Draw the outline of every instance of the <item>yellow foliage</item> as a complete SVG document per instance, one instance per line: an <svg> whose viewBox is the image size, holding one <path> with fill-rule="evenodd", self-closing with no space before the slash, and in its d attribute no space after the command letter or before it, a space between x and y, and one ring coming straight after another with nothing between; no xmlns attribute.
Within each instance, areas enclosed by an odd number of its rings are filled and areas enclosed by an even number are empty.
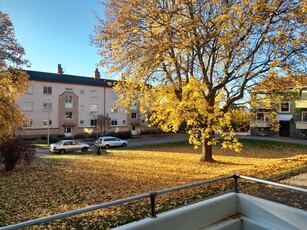
<svg viewBox="0 0 307 230"><path fill-rule="evenodd" d="M176 131L181 124L187 125L191 135L190 141L196 145L204 144L209 148L204 148L210 156L210 146L217 144L217 139L213 137L212 133L222 133L221 125L232 131L231 124L227 113L232 104L242 99L247 89L264 78L269 78L271 73L287 74L293 70L304 70L299 66L306 61L306 25L301 5L295 1L241 1L194 1L180 0L176 1L128 0L111 0L104 4L106 8L106 14L95 29L96 35L93 40L102 57L100 64L110 72L116 74L123 73L122 82L117 85L118 95L122 94L119 103L129 109L132 100L138 100L151 125L159 126L166 131ZM201 138L197 138L197 132L201 132ZM223 146L234 148L229 143ZM232 135L228 134L232 142Z"/></svg>
<svg viewBox="0 0 307 230"><path fill-rule="evenodd" d="M135 149L115 150L108 150L109 155L42 155L38 152L39 157L30 166L17 168L13 173L2 173L0 185L0 226L3 226L23 221L81 208L101 203L184 184L231 174L237 173L254 177L262 178L269 174L306 165L306 148L278 143L274 143L269 148L246 145L240 153L236 153L215 147L216 155L216 160L214 164L199 162L200 152L187 145L181 145L146 147ZM97 211L49 223L49 229L105 229L122 224L126 220L138 219L149 215L148 200L143 200L139 202ZM157 210L166 206L173 207L210 189L198 187L191 190L184 190L179 193L158 196ZM216 184L217 191L227 184ZM37 229L47 229L44 225L33 227Z"/></svg>

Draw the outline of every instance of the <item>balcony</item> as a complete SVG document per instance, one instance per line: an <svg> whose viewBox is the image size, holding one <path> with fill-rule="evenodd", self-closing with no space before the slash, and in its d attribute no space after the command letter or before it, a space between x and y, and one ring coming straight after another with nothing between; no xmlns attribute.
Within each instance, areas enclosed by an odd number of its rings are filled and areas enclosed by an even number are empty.
<svg viewBox="0 0 307 230"><path fill-rule="evenodd" d="M307 211L253 196L239 192L240 185L238 179L242 179L290 190L307 194L307 189L254 178L237 174L225 176L197 182L189 184L143 194L118 200L74 210L11 225L0 228L2 230L18 229L48 222L93 211L136 201L150 198L151 217L149 217L114 228L117 230L148 230L152 229L167 230L193 230L197 229L202 230L254 230L297 229L306 229ZM219 181L231 179L231 177L234 181L234 192L229 191L216 196L164 212L156 213L156 197L160 195Z"/></svg>
<svg viewBox="0 0 307 230"><path fill-rule="evenodd" d="M295 107L298 108L307 108L307 100L298 100L300 101L295 101Z"/></svg>

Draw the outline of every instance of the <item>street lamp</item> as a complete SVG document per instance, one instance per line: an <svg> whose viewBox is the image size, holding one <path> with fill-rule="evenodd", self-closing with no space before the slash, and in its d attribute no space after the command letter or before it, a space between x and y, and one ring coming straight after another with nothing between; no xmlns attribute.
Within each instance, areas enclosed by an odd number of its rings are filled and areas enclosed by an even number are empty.
<svg viewBox="0 0 307 230"><path fill-rule="evenodd" d="M53 96L50 96L48 100L48 114L47 129L47 144L49 147L50 141L50 135L49 131L50 125L50 115L51 107L51 103L50 101L52 97L53 99Z"/></svg>

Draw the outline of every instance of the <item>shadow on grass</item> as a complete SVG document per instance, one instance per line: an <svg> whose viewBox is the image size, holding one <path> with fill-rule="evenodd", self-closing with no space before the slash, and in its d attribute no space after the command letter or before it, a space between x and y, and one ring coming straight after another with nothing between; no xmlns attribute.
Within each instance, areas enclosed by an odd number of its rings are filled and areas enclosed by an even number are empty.
<svg viewBox="0 0 307 230"><path fill-rule="evenodd" d="M242 151L238 153L232 150L226 149L222 149L221 145L213 146L213 156L225 156L229 157L232 156L236 157L259 158L266 158L271 159L292 157L298 155L307 153L307 146L305 145L281 142L269 140L249 139L239 139L240 143L242 143L243 147ZM120 151L141 151L154 152L165 152L177 154L201 154L201 147L196 148L195 150L194 146L185 141L179 142L160 144L149 145L140 147L132 147L125 150L114 150L115 152Z"/></svg>

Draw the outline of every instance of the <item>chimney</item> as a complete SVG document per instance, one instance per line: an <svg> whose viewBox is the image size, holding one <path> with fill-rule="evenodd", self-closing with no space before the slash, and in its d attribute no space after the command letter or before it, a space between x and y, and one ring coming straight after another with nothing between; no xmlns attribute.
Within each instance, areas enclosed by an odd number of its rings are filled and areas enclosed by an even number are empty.
<svg viewBox="0 0 307 230"><path fill-rule="evenodd" d="M61 64L58 64L57 70L57 74L60 75L64 74L63 73L63 70L61 66Z"/></svg>
<svg viewBox="0 0 307 230"><path fill-rule="evenodd" d="M99 80L100 78L100 71L99 73L98 69L97 67L93 73L93 75L94 79Z"/></svg>

